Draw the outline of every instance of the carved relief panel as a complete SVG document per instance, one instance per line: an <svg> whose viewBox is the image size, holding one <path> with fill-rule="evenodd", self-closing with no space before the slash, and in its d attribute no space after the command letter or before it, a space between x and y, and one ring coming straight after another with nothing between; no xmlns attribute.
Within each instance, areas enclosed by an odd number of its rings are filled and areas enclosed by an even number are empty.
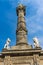
<svg viewBox="0 0 43 65"><path fill-rule="evenodd" d="M34 65L39 65L39 55L38 54L34 54L33 58L34 57L33 59Z"/></svg>
<svg viewBox="0 0 43 65"><path fill-rule="evenodd" d="M21 56L17 57L12 57L11 60L13 64L14 65L33 65L33 59L27 56ZM31 60L31 61L30 62L30 60Z"/></svg>

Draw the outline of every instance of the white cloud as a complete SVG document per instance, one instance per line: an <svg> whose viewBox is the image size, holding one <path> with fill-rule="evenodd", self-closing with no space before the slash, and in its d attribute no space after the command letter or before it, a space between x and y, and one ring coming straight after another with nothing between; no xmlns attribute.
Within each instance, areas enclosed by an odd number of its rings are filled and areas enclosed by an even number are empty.
<svg viewBox="0 0 43 65"><path fill-rule="evenodd" d="M42 15L43 11L43 0L19 0L19 2L25 4L26 6L27 4L29 8L29 4L32 4L34 8L35 5L38 9L37 10L37 14L35 14L39 16Z"/></svg>
<svg viewBox="0 0 43 65"><path fill-rule="evenodd" d="M36 19L34 20L34 17L31 18L29 19L28 17L26 19L27 28L29 32L27 32L32 34L37 33L38 34L38 31L42 32L43 31L43 25L42 25L43 23L41 23L41 21L38 22L37 21ZM36 20L36 21L35 21Z"/></svg>
<svg viewBox="0 0 43 65"><path fill-rule="evenodd" d="M43 29L43 24L42 26L43 22L43 0L30 0L30 4L33 3L31 4L35 6L32 7L37 7L36 15L35 13L34 15L29 17L30 16L27 16L26 20L28 31L30 27L30 33L35 33L39 31L39 30L42 31ZM24 1L26 0L22 1L22 2L26 2ZM31 10L30 13L32 12ZM28 4L28 1L27 2ZM29 5L28 6L29 8Z"/></svg>
<svg viewBox="0 0 43 65"><path fill-rule="evenodd" d="M19 0L18 2L26 5L29 4L30 0Z"/></svg>

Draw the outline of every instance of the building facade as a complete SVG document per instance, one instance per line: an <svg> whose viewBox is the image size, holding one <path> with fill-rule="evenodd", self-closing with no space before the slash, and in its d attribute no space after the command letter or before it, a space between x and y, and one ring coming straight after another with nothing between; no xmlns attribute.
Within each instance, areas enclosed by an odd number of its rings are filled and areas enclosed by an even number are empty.
<svg viewBox="0 0 43 65"><path fill-rule="evenodd" d="M33 48L31 44L30 46L27 41L27 36L28 32L26 28L26 24L25 19L26 12L25 11L26 7L21 4L20 3L16 9L17 14L18 18L17 22L18 20L17 24L16 37L16 46L12 46L9 50L7 47L3 49L1 53L0 54L0 65L43 65L43 50L41 49L42 48L37 46Z"/></svg>

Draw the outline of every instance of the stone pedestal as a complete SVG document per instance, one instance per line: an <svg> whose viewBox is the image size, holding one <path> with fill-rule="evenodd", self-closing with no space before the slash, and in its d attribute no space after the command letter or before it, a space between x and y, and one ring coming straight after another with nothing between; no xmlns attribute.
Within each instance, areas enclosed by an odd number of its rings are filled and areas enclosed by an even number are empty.
<svg viewBox="0 0 43 65"><path fill-rule="evenodd" d="M2 59L5 59L2 61L4 63L4 65L41 65L40 63L42 62L42 59L43 57L42 56L43 56L43 53L41 53L41 49L32 49L32 48L29 49L29 48L26 48L25 45L24 48L22 46L21 49L16 49L16 48L15 49L14 48L5 52L3 51L2 53L2 56L1 57ZM3 58L2 57L3 57ZM41 58L42 57L42 58Z"/></svg>

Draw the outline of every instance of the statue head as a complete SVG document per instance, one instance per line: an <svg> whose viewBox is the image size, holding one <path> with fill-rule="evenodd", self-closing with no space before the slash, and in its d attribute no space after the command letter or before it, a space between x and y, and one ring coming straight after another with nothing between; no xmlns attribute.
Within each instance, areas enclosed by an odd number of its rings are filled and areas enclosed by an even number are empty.
<svg viewBox="0 0 43 65"><path fill-rule="evenodd" d="M6 42L6 43L10 43L11 41L9 37Z"/></svg>

